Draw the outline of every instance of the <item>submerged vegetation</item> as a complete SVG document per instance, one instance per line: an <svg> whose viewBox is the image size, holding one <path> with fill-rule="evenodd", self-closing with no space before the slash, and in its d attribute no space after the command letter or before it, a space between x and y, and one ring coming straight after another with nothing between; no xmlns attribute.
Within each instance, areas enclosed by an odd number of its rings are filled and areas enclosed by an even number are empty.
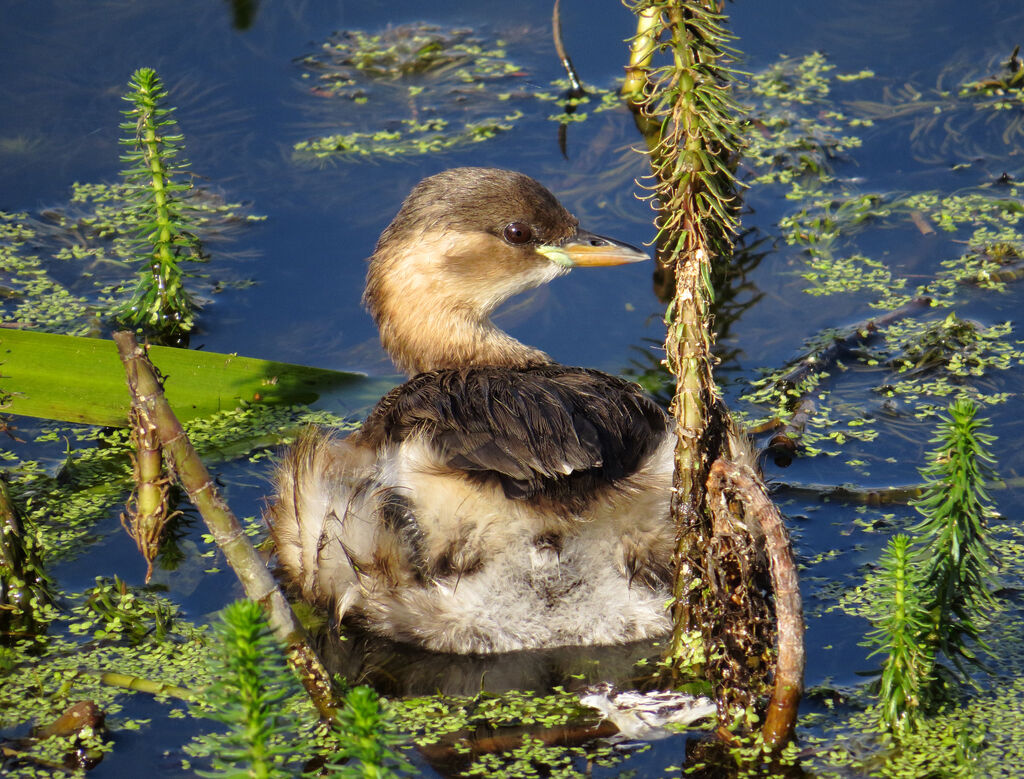
<svg viewBox="0 0 1024 779"><path fill-rule="evenodd" d="M526 116L536 114L537 103L557 101L568 85L558 80L542 88L528 80L529 73L509 57L508 48L522 49L531 43L528 30L513 31L513 39L489 38L464 28L446 28L424 23L391 26L376 34L354 29L334 34L313 53L301 58L303 85L312 99L308 107L320 123L339 124L354 128L297 142L293 148L298 159L333 160L399 157L439 153L488 140L514 129ZM564 123L585 120L588 109L596 113L621 105L614 89L594 87L569 99L563 112L547 118Z"/></svg>
<svg viewBox="0 0 1024 779"><path fill-rule="evenodd" d="M740 410L749 426L763 430L800 417L799 430L789 432L804 455L850 455L850 442L857 442L858 455L848 460L865 476L864 455L893 416L935 418L953 398L963 393L986 405L1006 402L1008 394L989 389L994 374L1024 363L1024 351L1011 336L1010 322L982 324L957 311L974 288L1000 293L1014 277L1024 245L1021 223L1024 211L1016 185L984 186L956 192L861 192L855 182L837 178L833 169L862 142L854 133L881 120L837 110L833 90L863 89L869 73L838 75L819 53L798 60L787 59L751 80L749 97L759 132L749 134L753 182L782 190L795 207L778 222L782 239L796 250L793 273L803 281L802 292L845 306L865 299L864 321L846 332L824 332L805 343L806 351L790 364L767 372L743 395ZM899 262L875 256L869 247L883 230L903 230L909 243L942 251L927 277L901 275ZM859 111L859 101L845 103Z"/></svg>
<svg viewBox="0 0 1024 779"><path fill-rule="evenodd" d="M986 492L993 485L991 443L975 417L979 405L996 406L1014 397L1001 375L1024 364L1019 337L997 299L1016 278L1023 243L1020 192L1012 177L953 192L864 192L859 182L836 175L869 134L892 138L901 118L866 109L863 100L836 100L835 90L863 94L875 77L870 73L837 74L821 54L787 60L752 79L748 93L759 132L750 133L751 182L785 195L793 203L778 223L790 262L787 271L803 294L828 298L857 324L823 332L806 341L804 353L785 366L772 370L742 396L748 420L762 430L778 430L802 456L841 455L855 482L871 484L872 474L886 474L896 462L886 446L923 420L942 419L923 485L906 490L926 519L914 526L900 509L888 514L861 505L853 527L838 536L896 531L864 587L826 574L836 556L864 549L840 546L807 562L811 613L836 610L871 618L875 626L868 643L885 660L873 691L826 686L813 696L835 695L847 705L802 717L804 737L823 752L803 764L824 776L863 771L888 776L1017 774L1022 763L1005 730L1019 715L1024 697L999 688L1000 675L1019 673L1020 644L1009 635L1020 626L1020 613L991 594L1020 567L1019 533L997 520ZM878 249L882 229L932 257L925 276L905 270L906 259ZM846 495L869 501L876 489L847 487ZM915 124L912 138L935 138L938 126L922 135ZM978 664L991 647L994 668ZM832 502L830 510L846 515L849 509ZM981 317L976 300L990 304ZM836 744L854 737L846 749Z"/></svg>
<svg viewBox="0 0 1024 779"><path fill-rule="evenodd" d="M871 489L903 479L898 495L920 494L916 523L909 507L800 503L802 494L826 495L831 485L781 485L779 494L794 507L806 598L812 618L828 614L851 633L871 618L874 659L863 658L858 671L882 662L877 687L821 679L799 724L803 752L783 751L774 767L798 764L817 775L1016 775L1024 763L1019 733L1024 727L1024 617L1017 603L1024 569L1024 532L995 516L988 491L1005 487L988 469L995 456L978 414L1002 414L1024 355L1009 296L1024 272L1020 174L986 175L985 160L1011 166L1022 144L1021 62L1017 51L980 71L946 69L937 87L886 86L869 70L840 74L822 53L786 58L748 78L734 73L742 113L690 148L684 108L704 117L726 107L716 76L672 83L664 115L685 155L659 175L658 199L690 199L696 224L660 223L666 251L728 256L734 217L732 177L742 179L759 205L783 203L768 240L777 258L769 296L809 300L806 329L779 326L780 333L822 331L788 347L789 363L742 348L766 372L754 385L732 375L723 392L752 427L789 440L802 479L829 455L829 476L847 474L846 494L868 500ZM140 733L160 730L158 717L186 720L191 744L159 743L172 767L272 775L304 769L363 776L429 770L469 776L568 776L623 762L648 746L599 740L615 730L579 705L579 690L378 697L353 674L339 683L341 732L320 730L308 698L285 672L258 610L242 603L217 637L177 603L195 588L233 590L219 554L180 494L168 495L178 511L159 548L152 586L132 586L102 570L73 586L60 579L81 555L116 546L118 513L132 487L126 432L17 419L7 429L0 506L0 719L3 770L11 776L43 776L87 766ZM163 172L152 167L155 136L177 144L159 83L139 71L127 141L135 150L128 182L75 185L66 207L37 214L0 212L0 313L6 326L97 335L130 294L140 327L194 328L190 306L215 289L249 283L218 262L210 279L180 275L162 261L202 258L194 237L206 244L256 218L208 191L190 187L185 163L163 150ZM535 114L564 122L582 119L586 111L546 116L565 84L535 89L518 64L523 38L493 39L471 31L411 25L374 34L349 30L299 62L316 120L344 115L351 126L295 146L296 157L369 159L441 151L496 136ZM232 501L261 491L269 449L309 419L342 426L352 423L306 408L253 405L188 422L188 434L206 459L221 462ZM921 160L953 161L960 179L929 180L925 189L845 178L858 154L880 138L910 146ZM722 269L684 279L698 294L690 311L671 309L670 324L702 337L715 309L699 305ZM902 467L935 419L943 420L921 484ZM678 409L695 435L716 398L695 392ZM736 736L729 765L760 766L762 744ZM622 109L615 89L589 88L580 108ZM711 372L707 345L673 366L691 377ZM861 636L821 636L816 622L811 635L824 667L840 642ZM687 643L709 667L729 668L719 647ZM102 713L69 728L67 714L84 702ZM159 178L180 199L159 203L148 195ZM764 634L756 634L751 661L772 661ZM700 768L700 749L686 756L676 738L677 762ZM258 518L248 517L243 531L258 541L264 534ZM132 292L141 245L146 284ZM736 729L756 727L751 708L738 715ZM163 291L176 314L153 313ZM713 37L715 19L688 27ZM740 167L729 150L741 138L745 147ZM642 660L630 678L646 675L654 663ZM708 464L691 457L694 480Z"/></svg>
<svg viewBox="0 0 1024 779"><path fill-rule="evenodd" d="M362 128L296 143L296 154L315 158L348 157L383 157L433 153L484 140L510 129L522 115L511 100L520 68L508 58L504 40L487 42L466 29L443 29L433 25L413 24L391 27L376 35L358 29L335 34L314 53L300 59L309 93L319 101L318 107L333 107L334 113L357 117ZM394 117L396 102L407 116ZM453 104L456 110L444 110Z"/></svg>
<svg viewBox="0 0 1024 779"><path fill-rule="evenodd" d="M34 215L23 212L0 212L0 276L5 292L0 297L0 316L7 325L26 329L94 337L103 332L106 323L113 320L137 285L131 278L137 267L138 255L135 236L140 228L136 212L127 205L134 195L127 183L113 184L74 184L67 206ZM187 197L188 209L204 244L215 242L244 227L259 222L263 218L250 214L242 204L229 202L210 190L191 189ZM247 287L251 283L229 266L218 264L210 278L192 278L194 294L202 299L218 290ZM148 264L143 271L153 280Z"/></svg>

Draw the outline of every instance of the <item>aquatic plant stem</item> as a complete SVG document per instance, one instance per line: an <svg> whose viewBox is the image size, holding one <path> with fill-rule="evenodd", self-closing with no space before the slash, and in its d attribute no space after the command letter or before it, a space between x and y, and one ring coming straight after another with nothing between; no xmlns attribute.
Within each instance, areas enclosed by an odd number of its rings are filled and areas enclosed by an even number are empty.
<svg viewBox="0 0 1024 779"><path fill-rule="evenodd" d="M975 686L969 666L986 670L976 650L990 651L982 636L982 622L991 620L999 605L993 592L996 563L987 522L996 512L986 492L995 460L986 447L996 439L983 431L989 421L977 418L977 405L963 396L949 406L949 417L941 420L932 442L939 445L930 453L928 466L920 470L926 480L921 497L911 503L923 516L922 521L910 529L916 542L903 534L893 537L880 561L880 578L890 596L873 620L874 629L867 635L865 645L876 647L871 656L885 654L879 682L877 711L882 725L900 737L915 730L926 714L931 714L958 693L953 682Z"/></svg>
<svg viewBox="0 0 1024 779"><path fill-rule="evenodd" d="M133 457L133 479L135 488L121 517L122 525L136 543L147 564L145 583L149 583L153 573L153 564L158 553L163 530L172 517L168 507L169 479L164 472L162 454L157 432L133 405L130 412L131 436L134 452Z"/></svg>
<svg viewBox="0 0 1024 779"><path fill-rule="evenodd" d="M926 482L923 495L912 504L924 518L911 529L921 544L914 557L924 576L923 585L932 596L927 604L935 648L954 664L963 683L971 683L966 664L984 668L971 645L988 650L981 636L981 624L998 604L992 592L997 559L991 547L988 519L997 513L987 493L987 481L993 477L994 458L987 448L996 438L982 431L989 426L988 420L977 417L978 406L970 399L961 396L950 404L948 418L942 420L932 441L938 445L931 454L928 466L920 471Z"/></svg>
<svg viewBox="0 0 1024 779"><path fill-rule="evenodd" d="M648 78L647 70L658 46L657 39L661 26L659 18L660 10L656 5L650 5L637 11L637 31L630 45L630 56L621 93L634 107L641 103Z"/></svg>
<svg viewBox="0 0 1024 779"><path fill-rule="evenodd" d="M560 13L560 0L555 0L552 13L552 35L557 54L565 70L570 84L569 97L579 98L586 94L575 68L566 50L562 39Z"/></svg>
<svg viewBox="0 0 1024 779"><path fill-rule="evenodd" d="M933 682L934 647L921 638L929 633L927 618L920 596L920 587L910 561L911 548L909 536L901 533L891 539L880 560L881 576L890 597L883 602L880 617L872 620L876 627L868 634L865 645L877 647L870 656L886 653L879 680L877 709L881 722L893 733L913 731L921 719L929 699L928 691Z"/></svg>
<svg viewBox="0 0 1024 779"><path fill-rule="evenodd" d="M709 477L709 492L715 495L741 497L745 519L755 521L764 537L769 561L776 612L776 640L777 656L772 692L762 729L763 741L773 751L778 750L792 739L803 689L803 679L806 657L803 637L805 628L798 576L788 533L779 510L768 497L763 482L752 469L720 458L712 465Z"/></svg>
<svg viewBox="0 0 1024 779"><path fill-rule="evenodd" d="M692 262L678 261L676 267L676 297L670 306L666 350L670 369L677 377L676 392L671 409L676 423L675 471L670 509L676 522L677 542L675 556L677 571L673 588L675 629L670 644L672 656L682 658L686 632L701 629L700 605L694 599L700 599L700 566L695 562L702 557L702 543L710 534L705 507L704 477L707 472L706 454L711 452L708 442L711 423L708 412L717 399L710 371L710 346L699 294L694 290L699 277L700 251L698 247Z"/></svg>
<svg viewBox="0 0 1024 779"><path fill-rule="evenodd" d="M94 676L103 684L136 692L143 692L155 695L164 695L188 701L197 701L201 696L189 689L174 685L117 672L103 671L86 671Z"/></svg>
<svg viewBox="0 0 1024 779"><path fill-rule="evenodd" d="M153 426L179 480L203 518L215 541L241 582L248 597L263 606L272 631L288 648L289 660L321 716L332 720L335 714L329 675L310 644L308 637L270 572L249 541L243 528L219 494L212 478L199 458L165 398L154 368L131 332L121 331L113 335L126 371L133 405L147 422Z"/></svg>
<svg viewBox="0 0 1024 779"><path fill-rule="evenodd" d="M183 285L185 274L180 266L183 261L205 261L200 244L177 192L187 192L192 185L175 182L181 176L187 163L176 158L183 144L183 136L174 133L173 108L164 107L167 94L160 79L151 68L140 68L132 74L129 93L125 98L133 107L124 113L129 120L120 126L129 134L121 143L130 149L121 159L130 166L123 172L131 191L125 213L133 213L139 220L137 241L144 266L131 299L121 307L119 315L129 326L143 326L150 332L173 337L192 330L196 304Z"/></svg>
<svg viewBox="0 0 1024 779"><path fill-rule="evenodd" d="M631 96L647 137L653 177L652 196L658 201L659 260L675 273L675 294L666 311L666 363L676 378L676 391L671 410L675 418L677 438L671 512L677 526L676 569L673 612L675 627L668 652L674 663L684 663L684 649L693 630L707 631L705 592L701 580L702 557L712 531L706 509L705 484L710 464L719 455L729 422L712 377L710 309L714 297L710 282L712 261L722 261L732 248L728 236L735 228L735 182L727 165L735 123L721 70L722 42L728 38L710 1L674 2L647 0L632 6L638 17L638 30L631 55L631 67L643 76L645 87ZM669 49L671 63L650 71L651 56L660 46Z"/></svg>
<svg viewBox="0 0 1024 779"><path fill-rule="evenodd" d="M742 435L736 431L713 380L712 264L729 262L738 221L738 186L733 173L740 131L729 87L732 55L718 0L640 0L631 5L638 17L638 31L632 45L626 92L648 144L652 173L651 198L657 201L658 258L674 275L674 295L666 310L666 363L677 382L671 409L676 425L675 467L670 509L676 530L673 627L666 658L673 682L698 672L714 684L723 734L733 730L736 712L751 707L765 686L771 666L772 612L767 593L769 577L777 607L775 684L762 738L770 751L776 752L792 738L803 684L803 619L796 569L781 515L771 503ZM652 70L652 56L661 50L669 55L669 63Z"/></svg>
<svg viewBox="0 0 1024 779"><path fill-rule="evenodd" d="M265 612L251 600L241 599L222 609L220 622L213 627L216 643L209 667L213 683L205 689L205 702L210 709L200 713L227 726L227 732L207 735L207 742L211 750L212 766L219 776L243 776L255 779L285 779L301 772L300 764L306 760L312 745L307 738L296 737L293 719L285 709L284 702L295 692L295 680L265 619Z"/></svg>
<svg viewBox="0 0 1024 779"><path fill-rule="evenodd" d="M35 630L35 611L37 607L53 601L52 585L46 575L31 539L26 537L24 523L12 500L5 473L0 475L0 635L12 635L17 632L30 633Z"/></svg>

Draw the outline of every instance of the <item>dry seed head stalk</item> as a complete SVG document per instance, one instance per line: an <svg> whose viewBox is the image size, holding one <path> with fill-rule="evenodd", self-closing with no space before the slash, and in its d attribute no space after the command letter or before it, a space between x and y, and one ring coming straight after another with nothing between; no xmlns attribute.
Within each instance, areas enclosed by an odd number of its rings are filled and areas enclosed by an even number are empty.
<svg viewBox="0 0 1024 779"><path fill-rule="evenodd" d="M170 512L169 495L171 479L164 470L162 452L156 427L139 408L133 406L130 412L131 438L134 450L132 457L134 489L121 516L122 525L137 545L147 564L146 583L150 581L165 526L178 512Z"/></svg>

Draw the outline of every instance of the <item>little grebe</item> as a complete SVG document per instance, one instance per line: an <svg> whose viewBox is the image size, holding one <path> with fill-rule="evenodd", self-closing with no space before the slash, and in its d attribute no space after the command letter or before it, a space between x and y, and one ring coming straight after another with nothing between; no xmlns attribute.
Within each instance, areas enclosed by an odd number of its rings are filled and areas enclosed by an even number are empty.
<svg viewBox="0 0 1024 779"><path fill-rule="evenodd" d="M307 598L382 635L437 651L481 653L571 645L622 643L662 635L671 627L667 611L674 531L668 516L673 444L666 415L636 384L595 370L560 365L494 327L489 316L505 299L583 266L614 265L649 259L635 247L585 232L549 191L528 176L497 169L459 168L431 176L416 186L381 236L370 261L364 298L391 358L413 378L384 396L358 431L342 439L320 430L306 431L287 454L276 476L277 495L268 516L282 568Z"/></svg>

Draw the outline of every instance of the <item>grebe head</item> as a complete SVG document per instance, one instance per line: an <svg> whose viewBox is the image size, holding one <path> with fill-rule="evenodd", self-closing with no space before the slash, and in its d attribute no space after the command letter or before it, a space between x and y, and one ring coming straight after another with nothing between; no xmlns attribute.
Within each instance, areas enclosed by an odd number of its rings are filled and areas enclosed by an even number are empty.
<svg viewBox="0 0 1024 779"><path fill-rule="evenodd" d="M616 265L649 259L646 253L630 245L587 232L547 189L528 176L510 171L486 168L455 168L424 179L411 191L394 220L383 232L370 262L364 300L380 330L382 343L397 365L412 374L432 369L495 365L520 368L551 361L543 352L525 346L493 326L489 317L497 306L515 294L548 282L578 266Z"/></svg>

